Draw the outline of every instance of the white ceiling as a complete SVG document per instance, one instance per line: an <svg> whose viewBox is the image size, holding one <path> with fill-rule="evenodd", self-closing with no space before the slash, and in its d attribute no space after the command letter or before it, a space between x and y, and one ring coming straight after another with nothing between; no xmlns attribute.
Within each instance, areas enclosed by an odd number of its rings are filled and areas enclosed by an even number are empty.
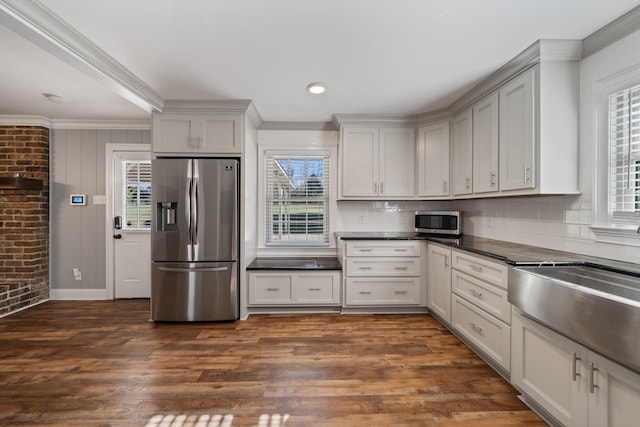
<svg viewBox="0 0 640 427"><path fill-rule="evenodd" d="M330 121L333 113L382 114L417 114L443 108L538 39L582 39L638 5L636 0L179 0L41 0L36 3L46 8L132 73L162 99L188 99L209 100L252 99L264 121ZM51 119L108 120L148 120L149 113L121 97L94 72L89 72L34 35L26 38L23 26L1 9L15 0L0 0L0 110L0 115L40 115ZM304 91L307 84L314 81L325 81L329 89L325 95L313 96ZM53 93L67 99L65 104L50 104L41 93Z"/></svg>

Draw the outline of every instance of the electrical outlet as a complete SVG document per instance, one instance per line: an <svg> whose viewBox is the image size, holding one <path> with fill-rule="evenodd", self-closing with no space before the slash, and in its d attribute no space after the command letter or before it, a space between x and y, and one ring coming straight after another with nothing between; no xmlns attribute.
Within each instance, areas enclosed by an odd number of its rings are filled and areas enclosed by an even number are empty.
<svg viewBox="0 0 640 427"><path fill-rule="evenodd" d="M74 278L77 282L78 281L82 280L82 270L79 268L73 268L73 272Z"/></svg>

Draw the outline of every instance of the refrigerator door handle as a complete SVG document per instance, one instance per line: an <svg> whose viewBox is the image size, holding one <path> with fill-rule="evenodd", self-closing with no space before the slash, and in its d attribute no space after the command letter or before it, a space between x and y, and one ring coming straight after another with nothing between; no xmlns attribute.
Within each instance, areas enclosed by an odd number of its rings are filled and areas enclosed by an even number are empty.
<svg viewBox="0 0 640 427"><path fill-rule="evenodd" d="M192 245L198 245L198 217L199 211L198 204L199 186L198 188L199 181L199 177L196 175L193 179L192 194L191 199L192 203L193 221L192 230L193 228Z"/></svg>
<svg viewBox="0 0 640 427"><path fill-rule="evenodd" d="M192 243L191 239L192 235L191 228L192 228L191 215L191 198L190 196L192 184L192 180L189 176L186 179L185 203L185 218L187 219L188 231L188 244L191 245Z"/></svg>
<svg viewBox="0 0 640 427"><path fill-rule="evenodd" d="M214 267L192 268L181 268L163 267L159 267L159 270L169 272L184 272L188 273L193 272L218 272L225 271L229 270L229 267Z"/></svg>

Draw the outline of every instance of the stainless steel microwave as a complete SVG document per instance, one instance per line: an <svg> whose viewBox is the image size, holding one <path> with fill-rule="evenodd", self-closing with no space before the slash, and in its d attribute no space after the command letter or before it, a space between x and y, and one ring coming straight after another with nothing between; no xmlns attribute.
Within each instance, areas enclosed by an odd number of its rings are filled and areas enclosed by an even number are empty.
<svg viewBox="0 0 640 427"><path fill-rule="evenodd" d="M462 220L460 211L415 211L415 231L419 233L453 236L458 236L462 234Z"/></svg>

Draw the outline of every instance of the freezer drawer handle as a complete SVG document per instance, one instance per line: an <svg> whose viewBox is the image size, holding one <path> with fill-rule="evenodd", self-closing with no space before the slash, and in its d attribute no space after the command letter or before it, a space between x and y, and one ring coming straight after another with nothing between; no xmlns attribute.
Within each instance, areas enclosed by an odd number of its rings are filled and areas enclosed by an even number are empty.
<svg viewBox="0 0 640 427"><path fill-rule="evenodd" d="M163 267L159 267L159 270L169 272L187 272L185 273L194 272L216 272L227 271L230 267L221 267L199 268L177 268Z"/></svg>

